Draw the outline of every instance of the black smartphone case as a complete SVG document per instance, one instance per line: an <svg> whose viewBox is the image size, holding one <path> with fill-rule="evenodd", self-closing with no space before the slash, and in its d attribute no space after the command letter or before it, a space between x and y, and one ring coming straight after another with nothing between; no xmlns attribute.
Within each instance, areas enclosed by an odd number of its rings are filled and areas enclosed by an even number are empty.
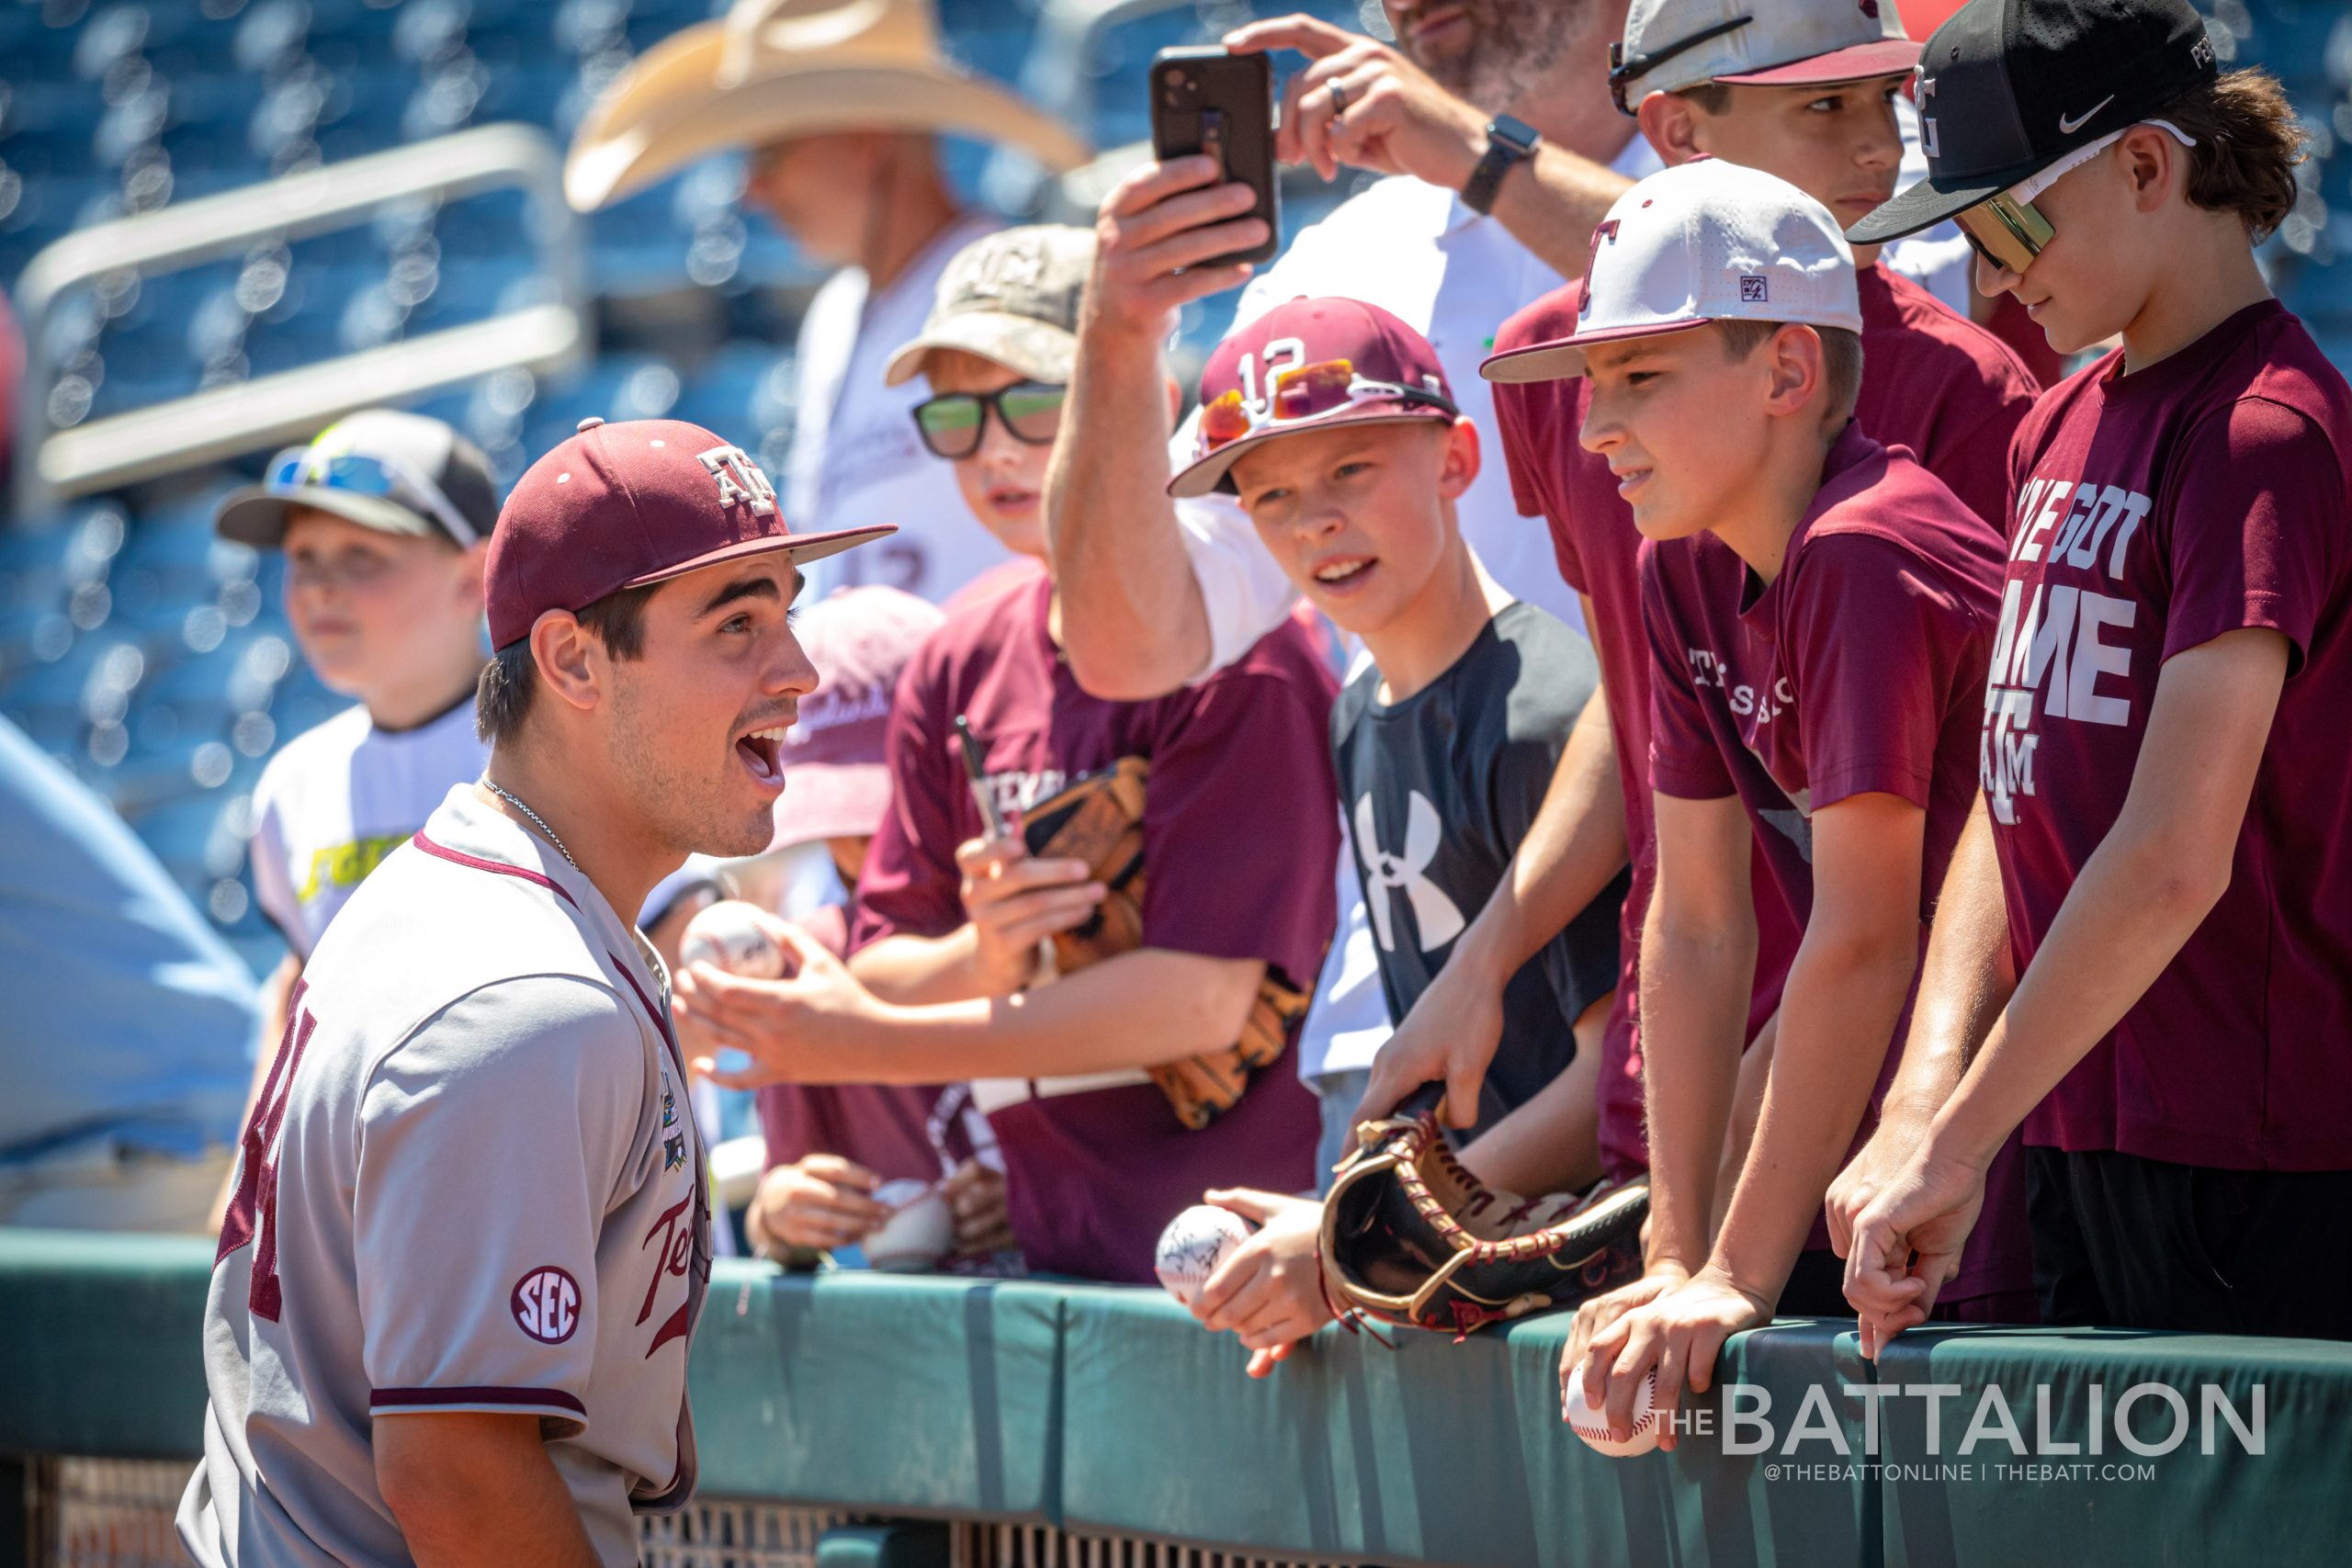
<svg viewBox="0 0 2352 1568"><path fill-rule="evenodd" d="M1270 261L1279 253L1280 203L1274 152L1272 77L1269 62L1264 54L1234 54L1215 47L1167 49L1155 55L1148 77L1154 152L1160 161L1207 152L1220 157L1228 179L1250 185L1258 194L1253 214L1267 222L1268 239L1257 247L1213 258L1207 265Z"/></svg>

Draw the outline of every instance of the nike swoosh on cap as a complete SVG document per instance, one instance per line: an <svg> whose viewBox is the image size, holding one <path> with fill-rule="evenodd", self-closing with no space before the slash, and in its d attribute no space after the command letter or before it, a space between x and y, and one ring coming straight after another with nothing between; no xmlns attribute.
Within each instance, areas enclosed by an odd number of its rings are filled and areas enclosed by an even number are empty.
<svg viewBox="0 0 2352 1568"><path fill-rule="evenodd" d="M2111 94L2090 110L2071 118L2062 114L2059 119L2059 128L2062 135L2071 135L2113 100L2115 95Z"/></svg>

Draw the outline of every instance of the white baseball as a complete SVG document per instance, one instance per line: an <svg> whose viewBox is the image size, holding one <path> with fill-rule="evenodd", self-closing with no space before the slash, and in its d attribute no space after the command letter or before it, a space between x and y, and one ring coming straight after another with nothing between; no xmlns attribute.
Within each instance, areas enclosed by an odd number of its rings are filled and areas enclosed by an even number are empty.
<svg viewBox="0 0 2352 1568"><path fill-rule="evenodd" d="M859 1244L870 1266L888 1271L918 1271L933 1266L950 1250L955 1223L950 1206L934 1183L910 1179L888 1181L874 1190L873 1199L895 1210L891 1217L864 1237Z"/></svg>
<svg viewBox="0 0 2352 1568"><path fill-rule="evenodd" d="M729 974L754 978L775 978L784 974L785 952L758 921L752 905L740 900L724 900L710 905L694 916L682 937L680 946L681 965L707 963Z"/></svg>
<svg viewBox="0 0 2352 1568"><path fill-rule="evenodd" d="M1607 1425L1606 1414L1587 1403L1584 1388L1582 1362L1571 1373L1563 1398L1563 1417L1584 1442L1598 1452L1613 1457L1630 1457L1653 1450L1657 1447L1662 1422L1654 1406L1657 1372L1652 1368L1636 1392L1633 1410L1633 1426L1630 1434L1612 1436Z"/></svg>
<svg viewBox="0 0 2352 1568"><path fill-rule="evenodd" d="M1251 1235L1249 1225L1231 1211L1209 1205L1195 1205L1180 1212L1162 1232L1156 1247L1155 1270L1161 1283L1179 1303L1190 1307L1200 1288L1230 1252Z"/></svg>

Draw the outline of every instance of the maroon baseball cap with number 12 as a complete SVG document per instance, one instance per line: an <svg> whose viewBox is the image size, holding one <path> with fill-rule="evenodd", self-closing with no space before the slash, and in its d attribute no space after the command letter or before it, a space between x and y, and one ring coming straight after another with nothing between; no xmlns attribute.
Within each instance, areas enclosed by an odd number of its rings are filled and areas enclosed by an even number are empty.
<svg viewBox="0 0 2352 1568"><path fill-rule="evenodd" d="M539 615L555 609L575 612L619 590L650 584L742 558L782 550L797 565L896 532L895 525L879 525L812 535L791 534L772 484L752 457L715 434L684 422L648 420L610 424L592 417L526 471L508 497L493 532L486 565L487 612L492 646L501 649L526 638Z"/></svg>

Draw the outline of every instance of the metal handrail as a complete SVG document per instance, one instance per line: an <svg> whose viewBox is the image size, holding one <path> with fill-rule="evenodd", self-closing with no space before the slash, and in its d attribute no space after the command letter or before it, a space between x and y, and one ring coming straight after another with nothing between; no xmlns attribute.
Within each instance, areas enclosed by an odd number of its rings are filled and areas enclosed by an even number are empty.
<svg viewBox="0 0 2352 1568"><path fill-rule="evenodd" d="M560 152L546 132L525 125L493 125L281 176L268 182L93 226L63 236L33 257L16 291L29 354L16 438L15 498L19 514L29 514L62 497L89 493L308 435L345 413L513 367L556 370L577 361L588 343L587 300L578 221L561 195ZM290 240L346 226L387 206L425 196L450 197L517 186L531 198L535 220L527 226L557 298L474 322L53 431L47 412L56 367L40 350L49 316L69 289L100 276L132 268L150 276L237 254L262 238Z"/></svg>

